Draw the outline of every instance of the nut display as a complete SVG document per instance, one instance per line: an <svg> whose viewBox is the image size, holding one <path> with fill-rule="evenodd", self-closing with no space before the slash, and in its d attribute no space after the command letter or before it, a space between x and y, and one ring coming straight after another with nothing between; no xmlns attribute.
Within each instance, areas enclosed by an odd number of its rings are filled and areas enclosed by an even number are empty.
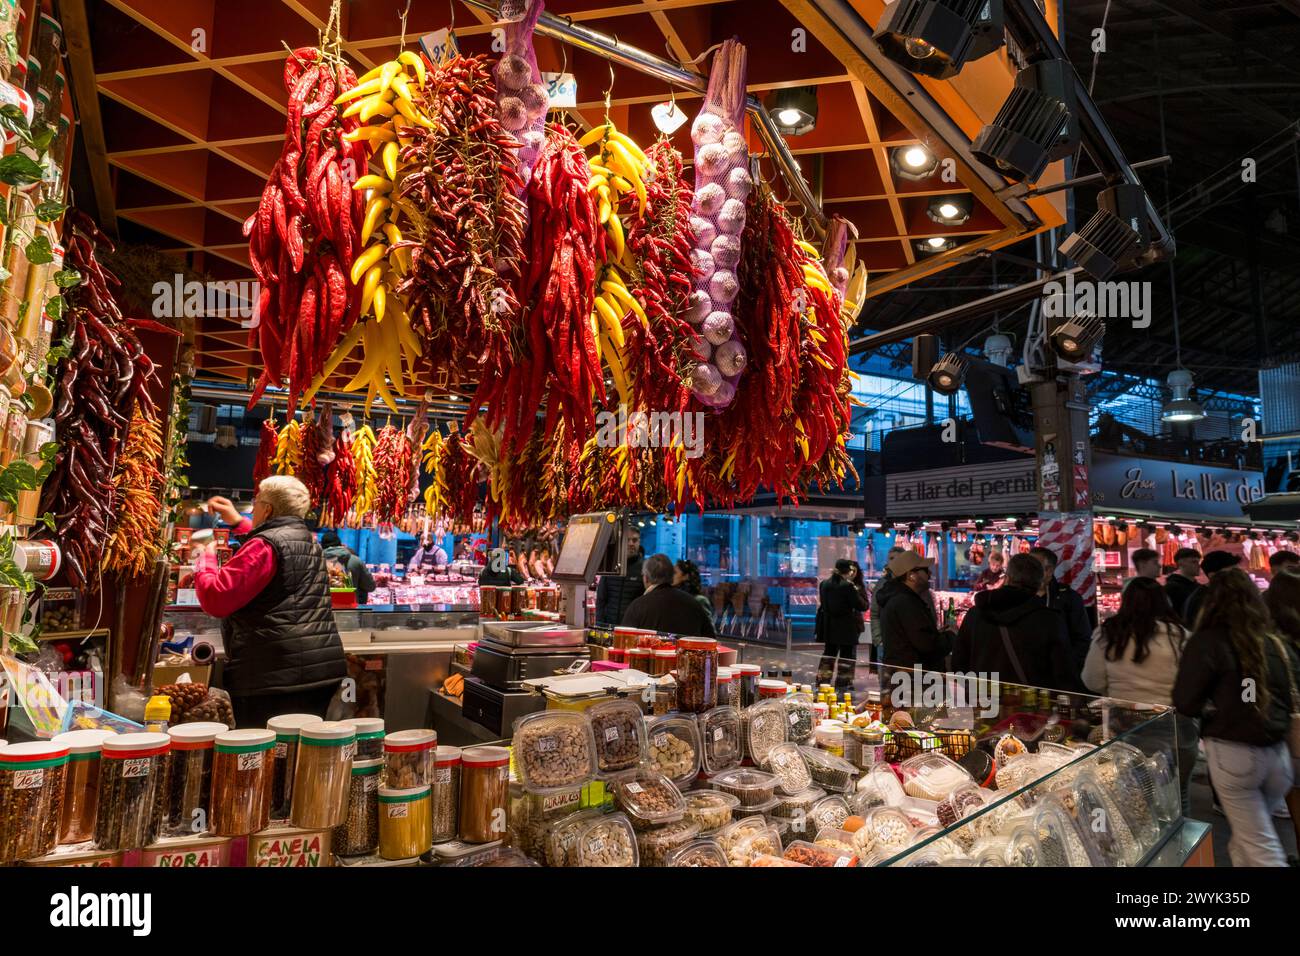
<svg viewBox="0 0 1300 956"><path fill-rule="evenodd" d="M808 814L816 803L827 795L819 788L809 788L796 794L782 795L777 796L775 804L769 812L772 817L797 821L804 832L816 832L816 827L805 823Z"/></svg>
<svg viewBox="0 0 1300 956"><path fill-rule="evenodd" d="M704 713L717 706L718 641L714 638L682 637L677 644L678 709L686 713Z"/></svg>
<svg viewBox="0 0 1300 956"><path fill-rule="evenodd" d="M899 768L903 779L904 792L911 796L927 800L938 801L958 787L973 781L969 773L957 763L944 755L933 753L924 753L903 761Z"/></svg>
<svg viewBox="0 0 1300 956"><path fill-rule="evenodd" d="M631 826L626 816L620 813L598 816L581 829L576 838L578 865L586 867L637 867L639 858L637 843Z"/></svg>
<svg viewBox="0 0 1300 956"><path fill-rule="evenodd" d="M856 854L853 844L853 834L843 829L831 829L827 828L818 832L814 841L817 846L845 853Z"/></svg>
<svg viewBox="0 0 1300 956"><path fill-rule="evenodd" d="M726 855L729 866L744 867L751 865L752 860L762 854L772 855L778 858L783 849L779 832L771 826L761 817L753 817L748 819L734 822L721 830L716 837L718 845Z"/></svg>
<svg viewBox="0 0 1300 956"><path fill-rule="evenodd" d="M610 782L617 806L628 815L634 825L640 828L679 819L684 815L685 802L681 793L665 775L649 769L639 769L626 773Z"/></svg>
<svg viewBox="0 0 1300 956"><path fill-rule="evenodd" d="M693 841L679 848L669 855L666 865L670 867L727 867L727 857L716 841L707 839Z"/></svg>
<svg viewBox="0 0 1300 956"><path fill-rule="evenodd" d="M802 867L806 865L804 864L785 859L782 857L769 854L758 854L750 859L746 865L756 868L763 867Z"/></svg>
<svg viewBox="0 0 1300 956"><path fill-rule="evenodd" d="M1079 835L1074 822L1057 798L1053 796L1045 800L1038 809L1034 817L1032 826L1039 854L1039 866L1059 867L1100 865L1100 860L1095 861Z"/></svg>
<svg viewBox="0 0 1300 956"><path fill-rule="evenodd" d="M852 789L854 780L858 775L858 768L847 760L814 747L800 746L799 750L805 761L813 784L834 792L846 793Z"/></svg>
<svg viewBox="0 0 1300 956"><path fill-rule="evenodd" d="M69 754L68 747L50 742L11 743L0 752L0 865L30 859L47 854L55 848L59 835Z"/></svg>
<svg viewBox="0 0 1300 956"><path fill-rule="evenodd" d="M385 785L397 789L407 789L432 785L434 780L437 739L436 732L430 729L410 729L387 734L382 738L381 754L385 762Z"/></svg>
<svg viewBox="0 0 1300 956"><path fill-rule="evenodd" d="M639 831L636 836L641 867L665 867L671 854L696 838L700 831L700 825L685 818L646 830Z"/></svg>
<svg viewBox="0 0 1300 956"><path fill-rule="evenodd" d="M785 738L799 743L803 743L813 738L816 729L817 719L814 703L810 697L804 694L790 695L783 699L788 727Z"/></svg>
<svg viewBox="0 0 1300 956"><path fill-rule="evenodd" d="M597 769L596 750L590 723L583 712L543 711L520 718L514 725L514 744L520 777L526 789L539 793L582 786L591 780Z"/></svg>
<svg viewBox="0 0 1300 956"><path fill-rule="evenodd" d="M853 835L853 846L862 858L876 850L891 856L909 846L912 841L914 829L905 814L898 810L886 807L873 810L865 815L863 824Z"/></svg>
<svg viewBox="0 0 1300 956"><path fill-rule="evenodd" d="M683 794L686 803L685 818L698 824L702 833L711 832L727 825L732 821L733 811L740 803L739 799L731 794L710 790L701 790Z"/></svg>
<svg viewBox="0 0 1300 956"><path fill-rule="evenodd" d="M599 772L606 774L623 771L637 766L644 758L646 746L646 726L639 707L633 702L626 700L610 700L590 708L586 713L595 743L596 761Z"/></svg>
<svg viewBox="0 0 1300 956"><path fill-rule="evenodd" d="M687 785L698 775L700 767L700 752L699 727L696 721L687 717L665 716L652 721L647 728L648 746L651 765L680 787Z"/></svg>
<svg viewBox="0 0 1300 956"><path fill-rule="evenodd" d="M772 801L777 787L777 779L772 774L748 768L739 768L724 772L713 778L712 785L716 790L734 795L745 806L756 806Z"/></svg>
<svg viewBox="0 0 1300 956"><path fill-rule="evenodd" d="M762 765L770 751L787 740L787 728L786 709L780 701L768 700L741 711L742 727L742 737L745 755L756 764Z"/></svg>
<svg viewBox="0 0 1300 956"><path fill-rule="evenodd" d="M852 812L847 801L840 795L830 795L823 798L812 807L808 814L809 821L812 825L811 832L818 832L823 829L830 828L841 828Z"/></svg>
<svg viewBox="0 0 1300 956"><path fill-rule="evenodd" d="M786 795L802 793L812 787L812 777L799 745L789 741L773 748L768 752L764 767L777 778L779 790Z"/></svg>
<svg viewBox="0 0 1300 956"><path fill-rule="evenodd" d="M985 802L985 794L972 783L957 788L940 800L935 811L940 825L946 828L952 826L971 812L982 807Z"/></svg>
<svg viewBox="0 0 1300 956"><path fill-rule="evenodd" d="M784 849L783 859L802 864L807 866L840 868L857 866L858 860L856 853L833 849L801 840L796 840Z"/></svg>
<svg viewBox="0 0 1300 956"><path fill-rule="evenodd" d="M712 775L736 766L741 761L741 722L740 711L731 707L718 707L700 716L701 758L702 768Z"/></svg>
<svg viewBox="0 0 1300 956"><path fill-rule="evenodd" d="M588 823L600 815L600 811L588 809L569 814L552 821L548 826L543 836L546 864L552 867L571 867L579 865L577 846L578 837Z"/></svg>
<svg viewBox="0 0 1300 956"><path fill-rule="evenodd" d="M1143 847L1135 838L1122 814L1092 773L1084 773L1073 788L1074 817L1086 829L1105 866L1132 866L1138 863L1143 853Z"/></svg>

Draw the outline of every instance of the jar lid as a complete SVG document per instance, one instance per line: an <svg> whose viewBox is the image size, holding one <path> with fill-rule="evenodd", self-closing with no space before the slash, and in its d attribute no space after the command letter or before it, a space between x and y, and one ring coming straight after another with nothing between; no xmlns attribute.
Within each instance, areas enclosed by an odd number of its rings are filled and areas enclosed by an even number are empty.
<svg viewBox="0 0 1300 956"><path fill-rule="evenodd" d="M301 726L299 733L301 742L316 746L327 746L344 745L355 741L355 728L350 724L334 721L318 721Z"/></svg>
<svg viewBox="0 0 1300 956"><path fill-rule="evenodd" d="M102 744L103 755L118 759L125 759L160 755L166 753L170 744L169 735L160 733L128 733L105 738Z"/></svg>
<svg viewBox="0 0 1300 956"><path fill-rule="evenodd" d="M717 649L718 645L717 640L713 638L693 637L679 637L677 643L678 649L701 650L708 651Z"/></svg>
<svg viewBox="0 0 1300 956"><path fill-rule="evenodd" d="M358 760L353 762L351 772L354 775L369 775L378 773L384 764L383 758L373 758L366 760Z"/></svg>
<svg viewBox="0 0 1300 956"><path fill-rule="evenodd" d="M270 718L267 722L267 728L276 732L279 737L297 737L302 727L311 724L321 722L321 718L317 715L291 713Z"/></svg>
<svg viewBox="0 0 1300 956"><path fill-rule="evenodd" d="M717 680L720 682L733 680L735 675L732 668L727 668L719 667L717 671Z"/></svg>
<svg viewBox="0 0 1300 956"><path fill-rule="evenodd" d="M340 722L354 726L358 739L371 739L383 736L385 724L383 718L365 717L358 717L346 719Z"/></svg>
<svg viewBox="0 0 1300 956"><path fill-rule="evenodd" d="M460 765L462 759L462 752L461 748L449 746L439 746L436 750L436 766L439 767Z"/></svg>
<svg viewBox="0 0 1300 956"><path fill-rule="evenodd" d="M742 663L734 665L731 669L736 673L744 675L761 674L762 670L761 666L756 664L748 664Z"/></svg>
<svg viewBox="0 0 1300 956"><path fill-rule="evenodd" d="M509 752L506 748L491 746L481 746L462 749L462 761L464 765L469 766L493 767L508 765L510 757Z"/></svg>
<svg viewBox="0 0 1300 956"><path fill-rule="evenodd" d="M113 731L98 729L86 729L65 732L57 735L50 742L54 744L67 747L70 755L88 754L97 754L101 751L103 739L116 735Z"/></svg>
<svg viewBox="0 0 1300 956"><path fill-rule="evenodd" d="M432 790L428 784L420 787L402 789L396 788L380 787L378 791L380 803L396 803L409 802L427 797Z"/></svg>
<svg viewBox="0 0 1300 956"><path fill-rule="evenodd" d="M436 747L437 735L435 731L427 729L410 729L387 734L384 739L384 752L413 752L433 749Z"/></svg>
<svg viewBox="0 0 1300 956"><path fill-rule="evenodd" d="M230 729L226 724L218 722L195 722L174 726L167 731L171 741L172 749L190 749L201 748L211 744L215 739L217 735L225 733Z"/></svg>
<svg viewBox="0 0 1300 956"><path fill-rule="evenodd" d="M268 729L244 729L227 731L217 735L214 742L216 750L223 753L248 753L268 749L275 743L275 733Z"/></svg>
<svg viewBox="0 0 1300 956"><path fill-rule="evenodd" d="M762 689L774 690L778 689L783 692L787 690L789 686L784 681L773 679L761 679L758 686Z"/></svg>
<svg viewBox="0 0 1300 956"><path fill-rule="evenodd" d="M0 754L0 765L8 770L23 769L35 769L66 764L70 752L67 746L50 741L34 741L7 745Z"/></svg>

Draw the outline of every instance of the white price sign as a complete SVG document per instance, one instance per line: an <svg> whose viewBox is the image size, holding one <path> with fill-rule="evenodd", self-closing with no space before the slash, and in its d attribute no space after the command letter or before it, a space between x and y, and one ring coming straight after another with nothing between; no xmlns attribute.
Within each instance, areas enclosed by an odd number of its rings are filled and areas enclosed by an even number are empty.
<svg viewBox="0 0 1300 956"><path fill-rule="evenodd" d="M550 109L574 108L577 104L577 84L575 76L570 73L559 73L543 72L542 79L547 88Z"/></svg>
<svg viewBox="0 0 1300 956"><path fill-rule="evenodd" d="M458 56L459 52L455 36L450 30L446 28L421 36L420 45L427 57L436 65L442 65Z"/></svg>

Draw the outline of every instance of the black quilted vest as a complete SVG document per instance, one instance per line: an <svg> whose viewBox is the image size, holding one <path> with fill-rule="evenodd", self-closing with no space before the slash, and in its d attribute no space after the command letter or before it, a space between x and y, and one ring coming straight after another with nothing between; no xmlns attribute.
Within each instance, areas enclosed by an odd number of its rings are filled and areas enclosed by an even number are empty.
<svg viewBox="0 0 1300 956"><path fill-rule="evenodd" d="M225 689L234 696L260 695L313 689L336 683L346 676L345 656L332 611L328 574L321 547L302 519L285 516L268 520L245 539L260 538L272 547L278 560L275 576L255 599L221 622L227 660L223 678Z"/></svg>

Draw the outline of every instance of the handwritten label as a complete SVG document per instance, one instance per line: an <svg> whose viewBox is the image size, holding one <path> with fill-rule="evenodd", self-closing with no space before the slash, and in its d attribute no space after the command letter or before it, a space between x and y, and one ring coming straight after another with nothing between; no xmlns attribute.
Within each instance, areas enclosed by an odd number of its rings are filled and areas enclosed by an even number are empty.
<svg viewBox="0 0 1300 956"><path fill-rule="evenodd" d="M286 759L288 755L288 746L287 742L277 742L275 746L275 755L277 759Z"/></svg>
<svg viewBox="0 0 1300 956"><path fill-rule="evenodd" d="M237 767L238 771L251 771L260 769L263 765L263 752L257 750L257 752L237 754Z"/></svg>
<svg viewBox="0 0 1300 956"><path fill-rule="evenodd" d="M853 861L853 857L839 856L833 865L836 868L842 868L849 867Z"/></svg>
<svg viewBox="0 0 1300 956"><path fill-rule="evenodd" d="M619 728L612 726L606 728L604 731L604 738L606 742L612 742L618 739L620 735Z"/></svg>
<svg viewBox="0 0 1300 956"><path fill-rule="evenodd" d="M34 769L36 770L14 771L12 789L17 790L38 789L42 787L45 773L44 769Z"/></svg>
<svg viewBox="0 0 1300 956"><path fill-rule="evenodd" d="M355 742L344 745L343 750L343 759L346 761L350 761L354 759L356 754L357 748Z"/></svg>
<svg viewBox="0 0 1300 956"><path fill-rule="evenodd" d="M643 787L634 782L626 784L626 791L631 794L639 794L643 792Z"/></svg>
<svg viewBox="0 0 1300 956"><path fill-rule="evenodd" d="M374 792L378 789L379 778L375 775L369 775L364 778L363 785L363 792L367 793Z"/></svg>
<svg viewBox="0 0 1300 956"><path fill-rule="evenodd" d="M799 713L796 711L792 711L789 715L789 724L794 725L799 721Z"/></svg>
<svg viewBox="0 0 1300 956"><path fill-rule="evenodd" d="M445 28L422 36L419 42L427 57L436 65L443 65L459 55L458 45L454 33Z"/></svg>
<svg viewBox="0 0 1300 956"><path fill-rule="evenodd" d="M435 769L435 782L439 784L450 784L452 777L452 772L450 767L445 767Z"/></svg>
<svg viewBox="0 0 1300 956"><path fill-rule="evenodd" d="M536 748L539 753L548 753L559 749L559 740L555 737L548 736L539 738L536 743Z"/></svg>
<svg viewBox="0 0 1300 956"><path fill-rule="evenodd" d="M322 834L317 833L309 836L301 836L265 839L257 842L253 856L253 865L257 867L298 868L316 868L327 862L325 840Z"/></svg>
<svg viewBox="0 0 1300 956"><path fill-rule="evenodd" d="M387 806L387 817L391 819L406 818L409 816L409 804L405 803L396 803Z"/></svg>
<svg viewBox="0 0 1300 956"><path fill-rule="evenodd" d="M653 744L655 748L662 749L667 747L668 735L667 733L659 733L654 736Z"/></svg>
<svg viewBox="0 0 1300 956"><path fill-rule="evenodd" d="M713 738L714 742L723 740L724 732L722 727L716 727L713 731Z"/></svg>
<svg viewBox="0 0 1300 956"><path fill-rule="evenodd" d="M136 758L123 761L123 767L122 778L136 778L147 777L151 771L151 761L147 758Z"/></svg>
<svg viewBox="0 0 1300 956"><path fill-rule="evenodd" d="M218 846L193 850L157 852L152 858L151 866L158 868L205 868L218 867L223 865Z"/></svg>
<svg viewBox="0 0 1300 956"><path fill-rule="evenodd" d="M593 854L599 853L604 847L604 842L603 838L597 837L588 841L588 851Z"/></svg>
<svg viewBox="0 0 1300 956"><path fill-rule="evenodd" d="M549 108L554 109L574 108L577 104L577 82L575 76L570 73L560 73L544 72L541 79L547 88Z"/></svg>

